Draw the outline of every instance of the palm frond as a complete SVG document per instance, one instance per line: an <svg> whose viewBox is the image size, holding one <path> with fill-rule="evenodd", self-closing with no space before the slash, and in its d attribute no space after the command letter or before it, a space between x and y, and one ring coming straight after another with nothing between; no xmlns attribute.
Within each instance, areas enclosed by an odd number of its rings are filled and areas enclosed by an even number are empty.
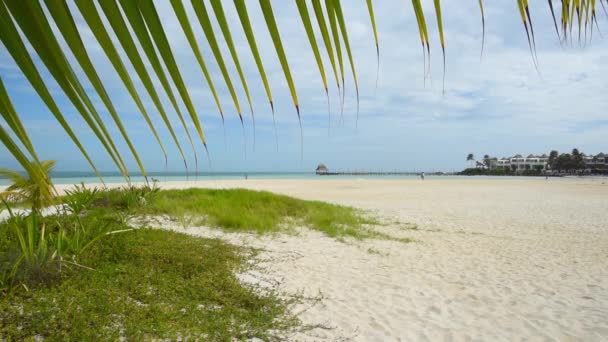
<svg viewBox="0 0 608 342"><path fill-rule="evenodd" d="M192 5L212 52L224 79L226 86L227 86L231 96L241 123L243 123L243 117L239 101L235 90L227 69L226 64L220 50L211 22L209 15L204 2L196 0L192 0Z"/></svg>
<svg viewBox="0 0 608 342"><path fill-rule="evenodd" d="M211 0L211 5L223 35L233 61L242 84L249 105L252 118L254 133L254 145L255 143L255 120L252 102L249 88L242 69L229 26L228 22L225 15L221 0Z"/></svg>
<svg viewBox="0 0 608 342"><path fill-rule="evenodd" d="M207 144L200 121L182 77L172 52L170 45L155 7L152 0L137 0L137 6L141 15L156 46L178 91L190 115L192 121L203 145L207 152ZM134 3L134 1L128 0L121 0L124 9L126 3Z"/></svg>
<svg viewBox="0 0 608 342"><path fill-rule="evenodd" d="M160 114L174 141L182 157L186 170L188 169L185 155L158 95L153 85L152 80L145 67L141 56L135 47L135 43L120 12L115 0L100 1L99 4L103 11L126 54ZM172 105L184 129L196 161L196 151L190 133L167 78L163 70L150 38L146 31L142 29L141 21L137 21L140 17L136 17L131 24L136 36L156 74ZM94 21L99 15L92 0L75 0L78 7L86 21Z"/></svg>
<svg viewBox="0 0 608 342"><path fill-rule="evenodd" d="M206 65L195 37L184 7L181 0L170 0L171 4L187 39L206 80L222 119L224 123L224 115L221 103L217 94L216 88Z"/></svg>
<svg viewBox="0 0 608 342"><path fill-rule="evenodd" d="M68 62L55 36L51 34L41 34L41 32L53 32L45 16L39 3L32 1L24 2L12 0L5 0L4 2L10 10L13 17L49 71L97 137L104 147L122 174L128 178L128 172L123 160L102 120Z"/></svg>
<svg viewBox="0 0 608 342"><path fill-rule="evenodd" d="M333 0L326 0L325 7L331 32L331 35L335 49L338 64L340 72L342 88L341 107L341 114L340 118L343 118L344 105L345 97L345 77L344 64L338 26L334 9L334 4Z"/></svg>
<svg viewBox="0 0 608 342"><path fill-rule="evenodd" d="M94 65L86 49L82 32L65 0L0 0L0 40L40 98L97 174L98 170L51 94L34 60L39 59L120 172L127 180L130 173L105 119L93 104L93 95L98 97L118 131L118 139L124 140L140 171L145 175L145 166L123 122L124 118L102 81L99 67ZM153 0L75 0L76 6L84 19L84 27L90 30L122 82L165 157L165 166L168 158L163 142L121 55L125 54L168 130L187 168L186 158L171 120L162 103L162 96L168 97L194 153L195 162L198 168L197 150L190 132L190 123L208 153L207 144L201 120L177 62L164 26ZM297 10L305 30L329 104L328 73L322 55L326 53L335 79L341 104L341 119L344 110L346 67L350 67L357 99L357 118L359 113L360 87L354 54L348 34L348 22L340 0L311 0L316 25L312 20L306 0L296 0ZM243 127L243 117L238 97L217 38L223 37L242 86L252 115L255 142L255 118L253 112L253 98L234 36L234 27L227 19L225 7L228 2L209 0L212 11L208 11L205 1L191 0L194 12L229 92ZM39 160L31 140L0 78L0 112L9 129L1 128L0 139L32 179L44 179L44 166ZM565 44L577 33L580 46L593 40L594 21L600 35L595 0L561 0L561 17L558 22L559 9L552 0L547 0L559 42ZM302 121L296 85L287 58L287 53L270 0L259 0L260 7L302 128ZM181 0L170 0L171 6L205 79L224 123L224 110L213 79L190 22L186 9ZM234 6L265 91L274 118L274 103L269 81L262 60L245 0L233 0ZM411 0L423 52L425 84L430 74L430 46L429 31L421 0ZM535 70L539 70L535 31L528 0L515 0L523 24ZM446 41L441 0L433 0L443 58L443 92L445 92ZM380 54L377 23L372 0L366 0L377 55L376 88L379 74ZM94 91L88 93L69 61L58 37L63 39ZM483 0L478 0L482 27L481 52L483 57L485 41L485 17ZM154 89L157 79L164 91L164 95ZM109 27L117 39L122 52L110 36ZM319 30L322 43L317 40L315 29ZM222 33L214 31L214 19ZM26 46L26 40L32 46L32 52ZM181 110L183 104L189 118ZM146 64L154 71L151 75ZM604 0L600 4L605 11Z"/></svg>
<svg viewBox="0 0 608 342"><path fill-rule="evenodd" d="M340 91L341 85L336 65L336 58L334 54L334 49L330 37L328 28L325 19L320 1L321 0L312 0L312 4L315 15L324 44L330 61L337 86Z"/></svg>
<svg viewBox="0 0 608 342"><path fill-rule="evenodd" d="M481 51L480 54L480 61L483 56L484 47L485 43L485 16L484 11L483 0L479 0L478 2L481 15L482 31Z"/></svg>
<svg viewBox="0 0 608 342"><path fill-rule="evenodd" d="M254 34L249 18L248 12L245 4L245 0L234 0L234 4L236 9L244 32L252 54L253 56L266 93L271 109L276 142L278 150L278 138L276 130L276 125L273 100L272 94L266 73L263 65Z"/></svg>
<svg viewBox="0 0 608 342"><path fill-rule="evenodd" d="M376 77L376 82L375 84L377 89L379 74L380 57L379 40L377 30L376 23L373 6L373 1L371 0L367 0L367 5L371 23L376 49L377 64Z"/></svg>
<svg viewBox="0 0 608 342"><path fill-rule="evenodd" d="M440 0L434 0L434 3L436 14L438 28L442 50L443 62L443 72L442 89L442 93L445 94L445 79L446 65L445 46L443 26L443 22L441 8Z"/></svg>
<svg viewBox="0 0 608 342"><path fill-rule="evenodd" d="M357 78L356 69L351 49L343 13L341 5L340 0L333 0L333 8L338 26L340 30L347 55L351 69L353 80L355 86L357 106L357 122L358 124L359 106L359 84Z"/></svg>
<svg viewBox="0 0 608 342"><path fill-rule="evenodd" d="M34 159L34 160L38 161L38 157L31 141L20 118L19 117L8 95L1 77L0 78L0 114L7 123L17 137Z"/></svg>
<svg viewBox="0 0 608 342"><path fill-rule="evenodd" d="M134 157L143 175L146 176L146 170L135 148L132 143L118 114L90 59L88 55L68 7L64 0L45 0L46 5L61 33L81 67L109 112L116 125ZM108 36L101 36L105 31L99 20L92 31L97 36L101 46L103 47L116 70L122 79L152 131L166 158L166 152L158 135L140 99L117 53L114 49L108 49L108 46L112 44Z"/></svg>

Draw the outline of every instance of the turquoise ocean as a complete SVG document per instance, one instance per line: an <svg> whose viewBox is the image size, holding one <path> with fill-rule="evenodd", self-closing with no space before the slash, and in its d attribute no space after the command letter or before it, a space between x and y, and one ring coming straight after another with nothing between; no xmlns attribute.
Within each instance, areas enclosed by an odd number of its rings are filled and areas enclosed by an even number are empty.
<svg viewBox="0 0 608 342"><path fill-rule="evenodd" d="M207 181L249 179L258 179L315 180L359 179L372 180L395 179L419 179L418 175L339 175L323 176L317 175L313 172L216 172L210 173L188 174L181 172L152 172L147 175L150 182L156 180L161 183L165 182L182 181ZM100 183L100 179L92 172L57 171L50 174L55 184L76 184L83 183L87 184L96 183ZM502 180L508 179L519 180L544 179L544 177L474 176L438 175L427 174L425 179L442 180L491 179ZM124 183L125 179L119 173L113 172L102 172L101 174L105 183ZM132 174L131 181L136 183L145 182L145 178L139 174ZM0 179L0 186L9 184L8 179Z"/></svg>

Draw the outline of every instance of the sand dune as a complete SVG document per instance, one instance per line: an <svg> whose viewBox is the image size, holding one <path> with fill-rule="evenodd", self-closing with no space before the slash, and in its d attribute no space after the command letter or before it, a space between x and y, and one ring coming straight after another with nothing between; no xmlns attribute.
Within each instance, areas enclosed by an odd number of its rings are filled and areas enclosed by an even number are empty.
<svg viewBox="0 0 608 342"><path fill-rule="evenodd" d="M288 294L298 293L310 297L321 295L322 300L312 307L300 306L302 322L317 328L290 336L290 340L329 340L379 341L414 340L584 340L599 341L608 339L608 186L606 180L473 179L382 180L253 180L163 184L166 188L192 186L221 188L236 187L267 190L307 199L323 200L372 210L388 220L416 224L419 230L404 229L397 224L383 228L398 236L414 238L416 242L407 244L387 241L366 241L359 243L343 243L303 228L299 236L258 237L245 234L227 234L204 227L185 228L189 234L219 237L233 243L265 248L260 256L262 272L242 275L244 281L263 283L279 283L279 289Z"/></svg>

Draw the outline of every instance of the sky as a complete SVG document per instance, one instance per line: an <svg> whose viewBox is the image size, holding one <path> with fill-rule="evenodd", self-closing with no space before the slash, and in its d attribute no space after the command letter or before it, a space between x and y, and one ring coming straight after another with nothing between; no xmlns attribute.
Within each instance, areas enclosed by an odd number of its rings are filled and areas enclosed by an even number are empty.
<svg viewBox="0 0 608 342"><path fill-rule="evenodd" d="M245 94L216 21L215 29L243 110L244 129L189 2L185 5L204 58L214 80L226 118L224 125L203 75L168 1L155 1L183 77L191 95L208 141L209 159L200 141L195 141L199 171L313 171L319 162L334 170L358 170L451 171L465 169L467 153L474 153L480 160L484 154L500 157L518 154L542 154L554 149L565 152L575 148L588 153L608 152L608 96L608 38L601 39L596 29L591 44L560 46L546 1L530 2L540 68L535 69L515 0L486 2L486 31L484 53L480 59L482 29L477 0L442 1L446 46L445 94L442 90L443 65L432 0L423 1L431 42L430 78L424 78L424 60L413 10L410 1L396 0L375 1L375 8L380 44L379 69L370 21L365 1L342 1L359 84L359 113L354 85L348 64L343 114L339 95L326 53L321 51L329 83L329 105L307 37L294 1L273 1L273 8L297 90L301 113L301 129L283 73L258 4L253 1L247 2L255 34L274 98L275 114L274 122L262 83L232 2L223 2L239 57L251 93L256 124L254 129ZM57 160L57 170L89 170L89 166L21 73L4 47L0 43L0 74L41 158ZM131 98L75 6L69 3L87 50L148 171L165 171L165 159ZM100 170L113 171L115 167L89 129L36 56L36 62L56 100ZM183 162L161 119L114 36L112 36L168 152L168 171L184 171ZM106 121L129 167L136 171L136 164L103 106L64 42L61 38L69 61ZM190 168L194 165L192 149L157 79L155 84L187 155ZM18 168L17 161L0 145L0 167ZM598 15L600 28L608 36L608 18L599 7Z"/></svg>

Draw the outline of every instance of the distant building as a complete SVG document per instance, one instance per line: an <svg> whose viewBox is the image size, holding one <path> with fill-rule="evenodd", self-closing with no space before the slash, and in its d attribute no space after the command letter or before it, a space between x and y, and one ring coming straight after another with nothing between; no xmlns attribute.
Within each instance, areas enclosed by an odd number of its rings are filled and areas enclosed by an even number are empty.
<svg viewBox="0 0 608 342"><path fill-rule="evenodd" d="M329 170L326 165L325 165L321 163L321 165L320 163L316 169L316 174L324 174L328 173Z"/></svg>
<svg viewBox="0 0 608 342"><path fill-rule="evenodd" d="M593 169L604 169L608 168L608 154L600 153L594 156L593 155L587 156L585 155L583 158L586 168Z"/></svg>
<svg viewBox="0 0 608 342"><path fill-rule="evenodd" d="M541 155L534 155L530 154L526 158L519 154L511 157L497 159L495 162L491 163L490 168L492 169L503 168L507 168L514 172L522 172L528 170L534 170L545 171L548 167L548 161L549 157L545 154Z"/></svg>
<svg viewBox="0 0 608 342"><path fill-rule="evenodd" d="M530 154L526 158L519 154L512 157L502 158L490 163L490 169L507 168L514 172L522 172L526 170L535 170L546 171L551 168L548 164L549 158L546 154L540 155L534 155ZM594 156L592 155L584 155L583 159L586 169L608 169L608 154L600 153Z"/></svg>

